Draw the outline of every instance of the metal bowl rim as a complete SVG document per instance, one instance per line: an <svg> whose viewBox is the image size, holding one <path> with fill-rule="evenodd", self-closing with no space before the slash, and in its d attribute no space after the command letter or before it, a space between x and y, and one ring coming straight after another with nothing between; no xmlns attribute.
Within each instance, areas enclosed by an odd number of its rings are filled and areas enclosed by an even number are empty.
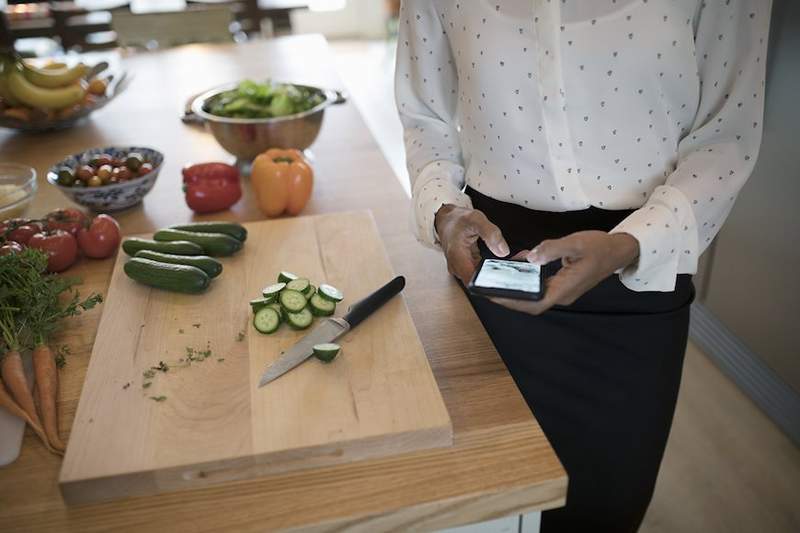
<svg viewBox="0 0 800 533"><path fill-rule="evenodd" d="M236 124L266 124L284 122L304 118L322 111L341 98L340 94L336 91L308 85L276 81L272 82L276 84L291 85L318 91L325 96L325 100L316 106L303 112L279 117L263 118L242 118L224 117L206 112L202 107L209 99L222 93L236 88L239 84L238 82L225 84L211 89L195 97L192 102L191 109L194 114L209 122Z"/></svg>

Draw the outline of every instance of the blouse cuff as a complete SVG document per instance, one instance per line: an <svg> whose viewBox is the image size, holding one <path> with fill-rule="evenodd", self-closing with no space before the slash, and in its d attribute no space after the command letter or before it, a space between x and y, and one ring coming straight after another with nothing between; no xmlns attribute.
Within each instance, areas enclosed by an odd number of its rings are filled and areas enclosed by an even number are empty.
<svg viewBox="0 0 800 533"><path fill-rule="evenodd" d="M436 212L446 203L465 208L472 208L471 199L455 183L464 183L464 168L450 161L441 160L432 162L424 167L415 182L412 197L413 206L412 215L412 223L415 236L422 243L432 247L438 247L439 241L435 228L434 221Z"/></svg>
<svg viewBox="0 0 800 533"><path fill-rule="evenodd" d="M609 233L628 233L639 241L640 255L636 262L618 271L621 282L628 288L634 291L654 291L669 292L674 290L678 273L695 273L697 263L697 230L693 212L685 196L677 189L667 186L661 186L655 189L647 203L622 221Z"/></svg>

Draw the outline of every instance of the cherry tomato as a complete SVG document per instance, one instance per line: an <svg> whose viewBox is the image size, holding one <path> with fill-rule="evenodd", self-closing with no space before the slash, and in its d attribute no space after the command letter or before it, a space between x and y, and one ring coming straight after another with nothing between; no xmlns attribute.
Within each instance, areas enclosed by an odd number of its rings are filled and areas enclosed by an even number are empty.
<svg viewBox="0 0 800 533"><path fill-rule="evenodd" d="M76 239L68 232L61 230L37 233L31 237L28 243L29 247L41 250L48 254L48 272L60 272L68 268L75 263L78 253L78 247Z"/></svg>
<svg viewBox="0 0 800 533"><path fill-rule="evenodd" d="M103 183L102 179L98 176L93 176L88 180L87 185L90 187L98 187L103 185Z"/></svg>
<svg viewBox="0 0 800 533"><path fill-rule="evenodd" d="M97 175L104 183L108 182L112 174L113 168L109 165L106 164L99 167L97 171Z"/></svg>
<svg viewBox="0 0 800 533"><path fill-rule="evenodd" d="M22 252L24 249L22 245L16 242L12 241L8 241L0 247L0 256L4 256L10 254L14 254Z"/></svg>
<svg viewBox="0 0 800 533"><path fill-rule="evenodd" d="M7 237L9 240L17 242L21 244L27 244L32 237L34 235L42 231L44 226L37 222L31 222L16 227L8 233Z"/></svg>
<svg viewBox="0 0 800 533"><path fill-rule="evenodd" d="M115 219L108 215L102 214L94 218L88 228L81 228L77 235L77 242L83 254L89 257L101 259L109 257L114 254L118 247L121 239L121 235L119 226Z"/></svg>
<svg viewBox="0 0 800 533"><path fill-rule="evenodd" d="M88 165L84 165L79 167L75 173L76 178L84 182L88 182L94 175L94 169Z"/></svg>
<svg viewBox="0 0 800 533"><path fill-rule="evenodd" d="M88 218L81 210L70 208L65 209L58 209L47 214L45 218L46 220L46 228L49 230L63 230L75 236L79 229L88 223Z"/></svg>
<svg viewBox="0 0 800 533"><path fill-rule="evenodd" d="M139 177L147 174L153 170L153 165L149 163L143 163L139 168L138 173Z"/></svg>

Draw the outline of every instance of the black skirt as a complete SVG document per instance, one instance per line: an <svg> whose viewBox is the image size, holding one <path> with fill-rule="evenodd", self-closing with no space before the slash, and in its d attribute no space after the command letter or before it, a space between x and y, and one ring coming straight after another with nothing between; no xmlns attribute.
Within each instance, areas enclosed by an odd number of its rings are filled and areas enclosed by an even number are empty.
<svg viewBox="0 0 800 533"><path fill-rule="evenodd" d="M470 301L521 391L567 471L569 479L566 507L543 513L542 532L636 532L651 499L670 428L678 392L688 332L689 308L695 294L690 275L679 275L674 292L635 292L626 288L615 274L600 283L570 306L554 308L537 317L504 308L485 299L470 295ZM562 237L580 230L611 230L631 211L588 210L556 213L535 211L495 200L468 188L474 206L500 227L513 253L532 248L542 240ZM488 258L492 254L482 245L482 254ZM557 271L556 264L546 270Z"/></svg>

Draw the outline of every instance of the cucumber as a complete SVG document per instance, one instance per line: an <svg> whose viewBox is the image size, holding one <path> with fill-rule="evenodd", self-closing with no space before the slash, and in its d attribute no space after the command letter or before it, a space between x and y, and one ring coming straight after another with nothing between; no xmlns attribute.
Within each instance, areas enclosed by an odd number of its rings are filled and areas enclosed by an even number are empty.
<svg viewBox="0 0 800 533"><path fill-rule="evenodd" d="M333 343L321 343L313 346L313 354L320 360L326 363L332 362L340 352L341 348L340 345Z"/></svg>
<svg viewBox="0 0 800 533"><path fill-rule="evenodd" d="M212 279L218 276L223 270L222 264L218 261L208 256L186 256L162 253L149 250L141 250L133 256L161 262L175 264L184 264L197 267L205 272Z"/></svg>
<svg viewBox="0 0 800 533"><path fill-rule="evenodd" d="M259 310L255 315L253 321L254 326L259 333L269 334L274 333L280 325L281 321L280 316L273 308L266 307Z"/></svg>
<svg viewBox="0 0 800 533"><path fill-rule="evenodd" d="M313 320L313 317L311 313L308 309L303 308L302 310L296 313L288 312L287 315L287 321L290 326L294 329L299 329L297 330L305 329L310 326Z"/></svg>
<svg viewBox="0 0 800 533"><path fill-rule="evenodd" d="M308 288L304 291L303 292L303 293L307 300L311 298L315 293L317 289L313 284L309 284Z"/></svg>
<svg viewBox="0 0 800 533"><path fill-rule="evenodd" d="M265 287L262 291L262 295L266 298L273 298L274 301L278 294L286 288L286 283L277 283Z"/></svg>
<svg viewBox="0 0 800 533"><path fill-rule="evenodd" d="M274 300L269 298L259 298L250 301L249 303L251 307L254 314L258 312L261 309L269 306Z"/></svg>
<svg viewBox="0 0 800 533"><path fill-rule="evenodd" d="M334 302L338 302L342 301L344 297L341 291L334 287L330 285L326 284L322 284L317 291L319 295L325 298Z"/></svg>
<svg viewBox="0 0 800 533"><path fill-rule="evenodd" d="M275 302L271 303L266 306L273 309L279 314L282 322L286 319L286 314L284 310L280 305L279 303Z"/></svg>
<svg viewBox="0 0 800 533"><path fill-rule="evenodd" d="M165 263L137 257L128 260L124 266L125 273L132 279L138 282L155 288L184 293L201 293L210 285L210 277L202 270L194 266Z"/></svg>
<svg viewBox="0 0 800 533"><path fill-rule="evenodd" d="M220 221L218 222L208 221L210 222L199 222L177 225L173 225L168 228L172 229L203 233L221 233L229 235L242 242L246 241L247 237L247 230L241 225L236 223Z"/></svg>
<svg viewBox="0 0 800 533"><path fill-rule="evenodd" d="M309 304L312 314L319 316L329 316L333 314L336 307L336 303L322 297L318 294L313 294L309 300Z"/></svg>
<svg viewBox="0 0 800 533"><path fill-rule="evenodd" d="M290 272L284 271L283 271L279 273L278 280L276 280L280 283L288 283L288 282L293 280L298 279L298 276Z"/></svg>
<svg viewBox="0 0 800 533"><path fill-rule="evenodd" d="M287 282L286 287L288 289L303 293L307 290L310 285L309 279L304 278L298 278Z"/></svg>
<svg viewBox="0 0 800 533"><path fill-rule="evenodd" d="M242 246L242 242L229 235L221 233L215 233L195 232L172 229L164 229L157 231L154 235L155 241L187 241L195 243L202 247L206 254L213 256L228 256L233 254L240 250Z"/></svg>
<svg viewBox="0 0 800 533"><path fill-rule="evenodd" d="M203 255L203 248L196 243L184 241L160 242L153 240L133 237L125 240L122 244L123 251L130 256L134 256L138 251L145 250L149 250L168 254L194 256Z"/></svg>
<svg viewBox="0 0 800 533"><path fill-rule="evenodd" d="M282 307L283 307L290 313L298 313L306 307L306 300L302 293L289 289L284 289L279 296L279 301Z"/></svg>

